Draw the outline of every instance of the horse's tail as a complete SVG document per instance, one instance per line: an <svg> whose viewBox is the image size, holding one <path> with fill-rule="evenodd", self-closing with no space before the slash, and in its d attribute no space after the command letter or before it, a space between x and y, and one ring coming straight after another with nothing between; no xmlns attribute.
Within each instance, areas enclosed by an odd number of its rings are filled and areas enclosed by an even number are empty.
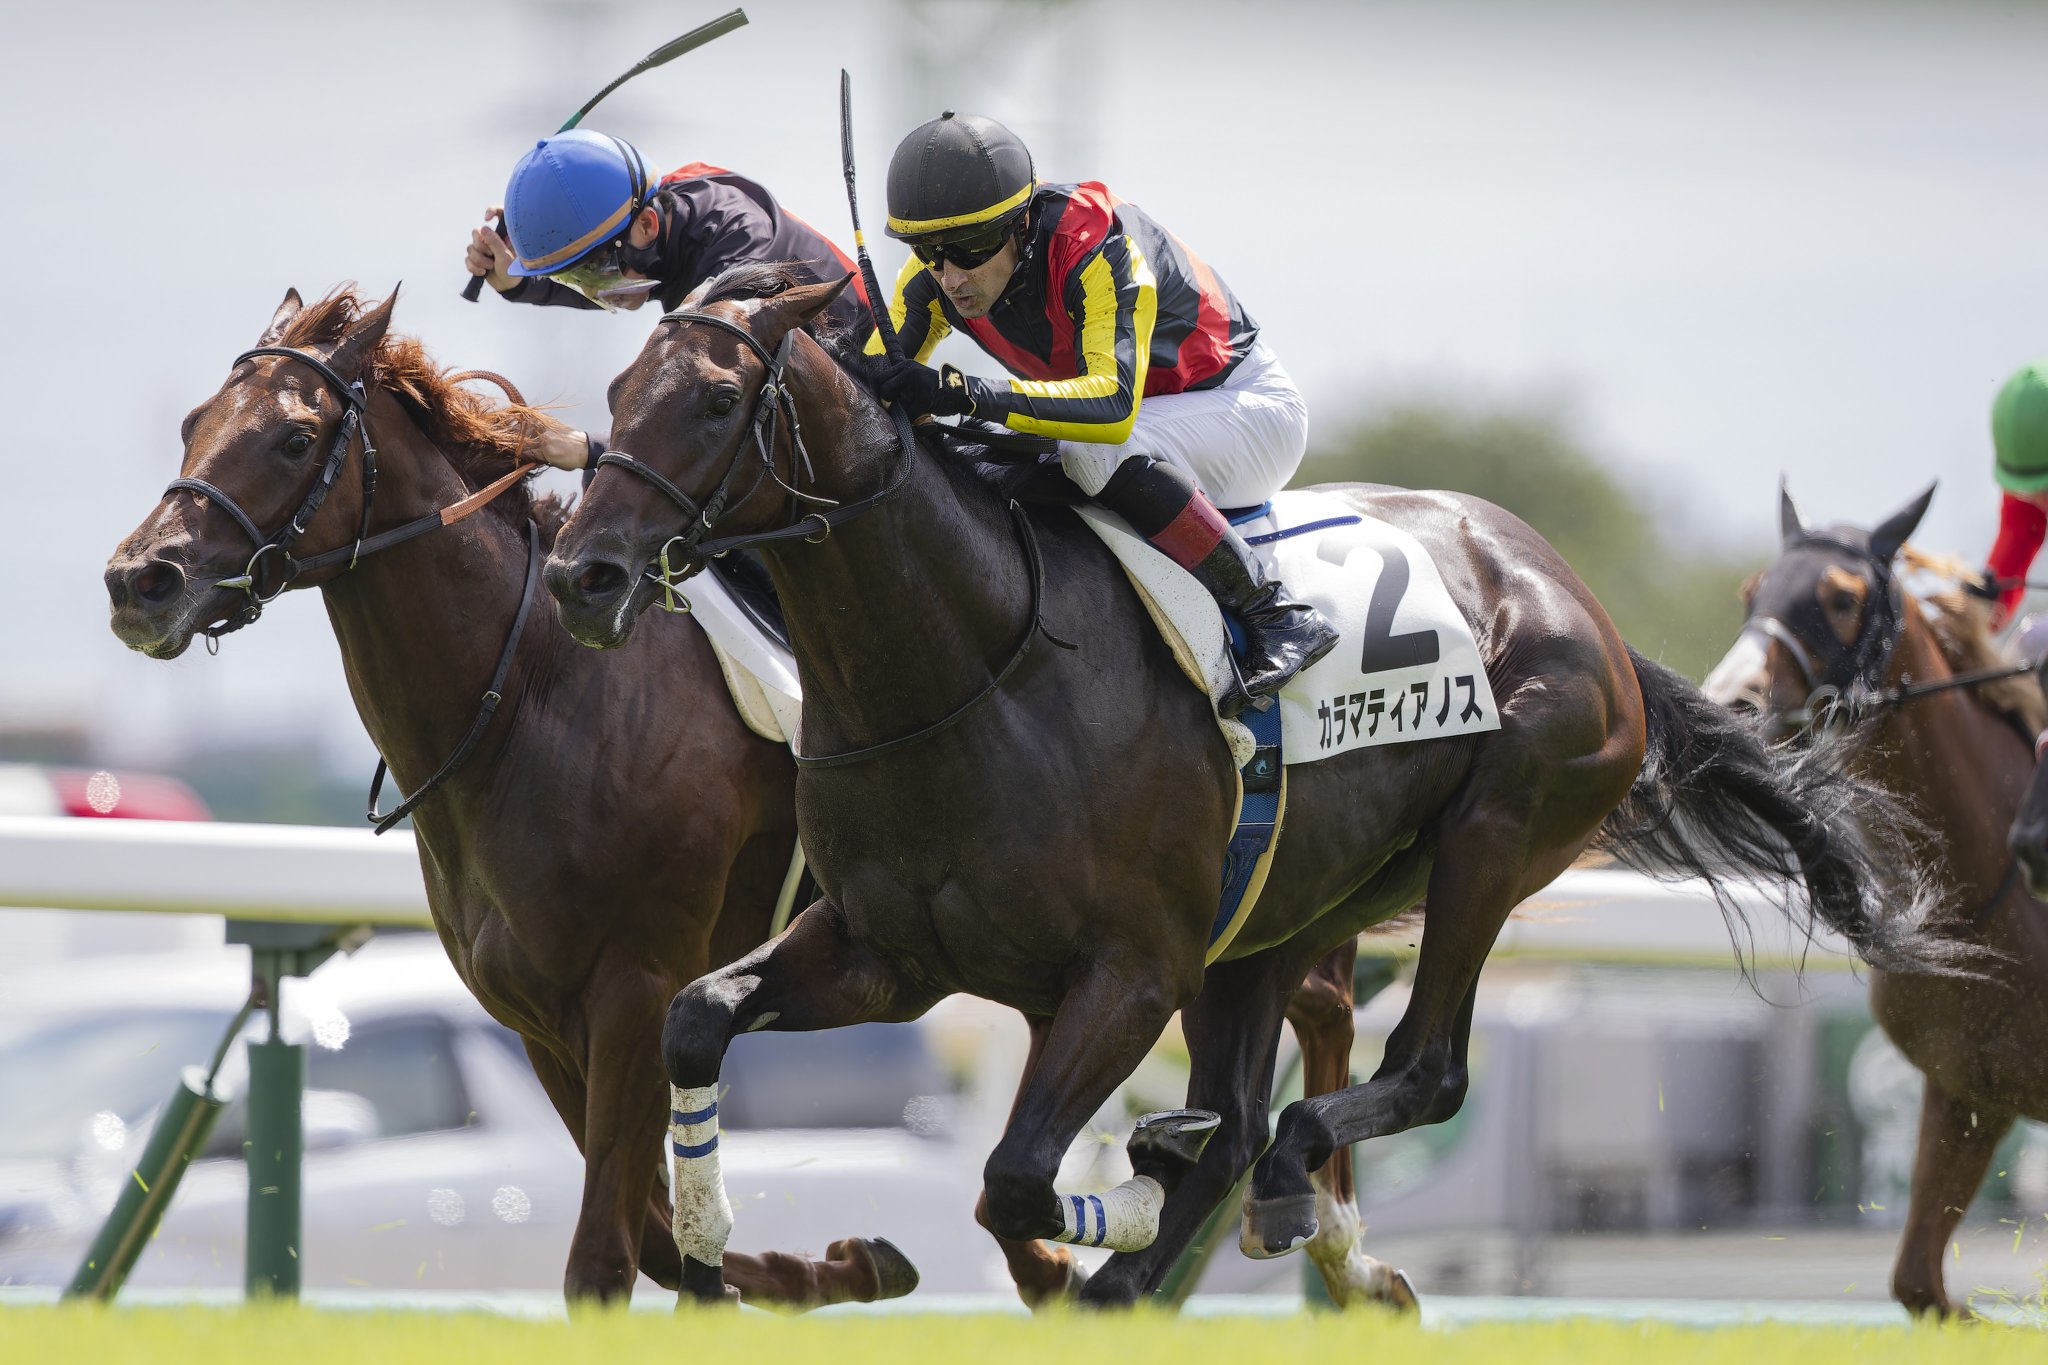
<svg viewBox="0 0 2048 1365"><path fill-rule="evenodd" d="M1956 972L1969 950L1928 927L1939 900L1933 882L1904 847L1906 834L1919 826L1888 792L1842 770L1826 753L1767 747L1753 721L1710 700L1682 676L1629 650L1644 699L1647 725L1646 756L1632 791L1602 825L1594 844L1626 865L1659 877L1696 877L1709 884L1740 950L1748 928L1742 905L1729 891L1729 880L1765 883L1782 909L1811 937L1814 915L1845 937L1863 959L1885 970Z"/></svg>

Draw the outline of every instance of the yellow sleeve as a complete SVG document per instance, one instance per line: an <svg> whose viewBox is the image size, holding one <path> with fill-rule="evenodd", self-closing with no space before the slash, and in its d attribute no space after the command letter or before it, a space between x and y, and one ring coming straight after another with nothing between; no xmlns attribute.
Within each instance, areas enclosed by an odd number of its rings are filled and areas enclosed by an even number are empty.
<svg viewBox="0 0 2048 1365"><path fill-rule="evenodd" d="M930 273L913 254L906 261L896 280L889 314L905 353L923 363L952 329L940 306L936 283ZM871 332L864 348L866 354L881 355L884 350L881 334L878 328Z"/></svg>

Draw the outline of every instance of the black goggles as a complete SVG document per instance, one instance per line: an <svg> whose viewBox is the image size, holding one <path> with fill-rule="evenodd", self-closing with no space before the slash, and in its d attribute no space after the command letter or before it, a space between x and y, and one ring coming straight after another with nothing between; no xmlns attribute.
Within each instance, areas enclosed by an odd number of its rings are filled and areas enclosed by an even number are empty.
<svg viewBox="0 0 2048 1365"><path fill-rule="evenodd" d="M943 240L919 240L909 244L914 255L925 265L935 271L949 262L958 269L967 270L978 268L998 254L1011 238L1014 218L971 234L954 236Z"/></svg>

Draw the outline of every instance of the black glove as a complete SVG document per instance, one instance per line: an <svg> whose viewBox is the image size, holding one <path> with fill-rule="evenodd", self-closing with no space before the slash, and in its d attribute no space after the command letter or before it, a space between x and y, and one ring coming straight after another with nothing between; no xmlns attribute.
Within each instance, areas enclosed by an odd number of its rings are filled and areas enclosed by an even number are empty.
<svg viewBox="0 0 2048 1365"><path fill-rule="evenodd" d="M880 396L915 416L966 416L974 410L974 403L962 377L956 371L943 376L939 370L909 358L891 361L884 357L873 368L874 384Z"/></svg>
<svg viewBox="0 0 2048 1365"><path fill-rule="evenodd" d="M1991 569L1987 568L1977 577L1965 577L1961 586L1966 593L1990 601L1997 601L2001 596L2001 582Z"/></svg>

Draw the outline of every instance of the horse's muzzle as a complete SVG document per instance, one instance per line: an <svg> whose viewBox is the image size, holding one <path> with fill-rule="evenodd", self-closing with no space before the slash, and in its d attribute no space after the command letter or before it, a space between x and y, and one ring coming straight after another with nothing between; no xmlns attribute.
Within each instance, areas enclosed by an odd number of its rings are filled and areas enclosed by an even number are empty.
<svg viewBox="0 0 2048 1365"><path fill-rule="evenodd" d="M111 607L110 628L125 645L157 658L175 657L190 642L190 619L195 604L191 581L183 567L163 558L116 559L110 561L103 577Z"/></svg>
<svg viewBox="0 0 2048 1365"><path fill-rule="evenodd" d="M598 649L622 645L630 634L635 614L636 591L642 575L626 561L601 554L585 554L572 559L550 556L542 576L548 590L558 603L558 616L567 632L581 643Z"/></svg>

